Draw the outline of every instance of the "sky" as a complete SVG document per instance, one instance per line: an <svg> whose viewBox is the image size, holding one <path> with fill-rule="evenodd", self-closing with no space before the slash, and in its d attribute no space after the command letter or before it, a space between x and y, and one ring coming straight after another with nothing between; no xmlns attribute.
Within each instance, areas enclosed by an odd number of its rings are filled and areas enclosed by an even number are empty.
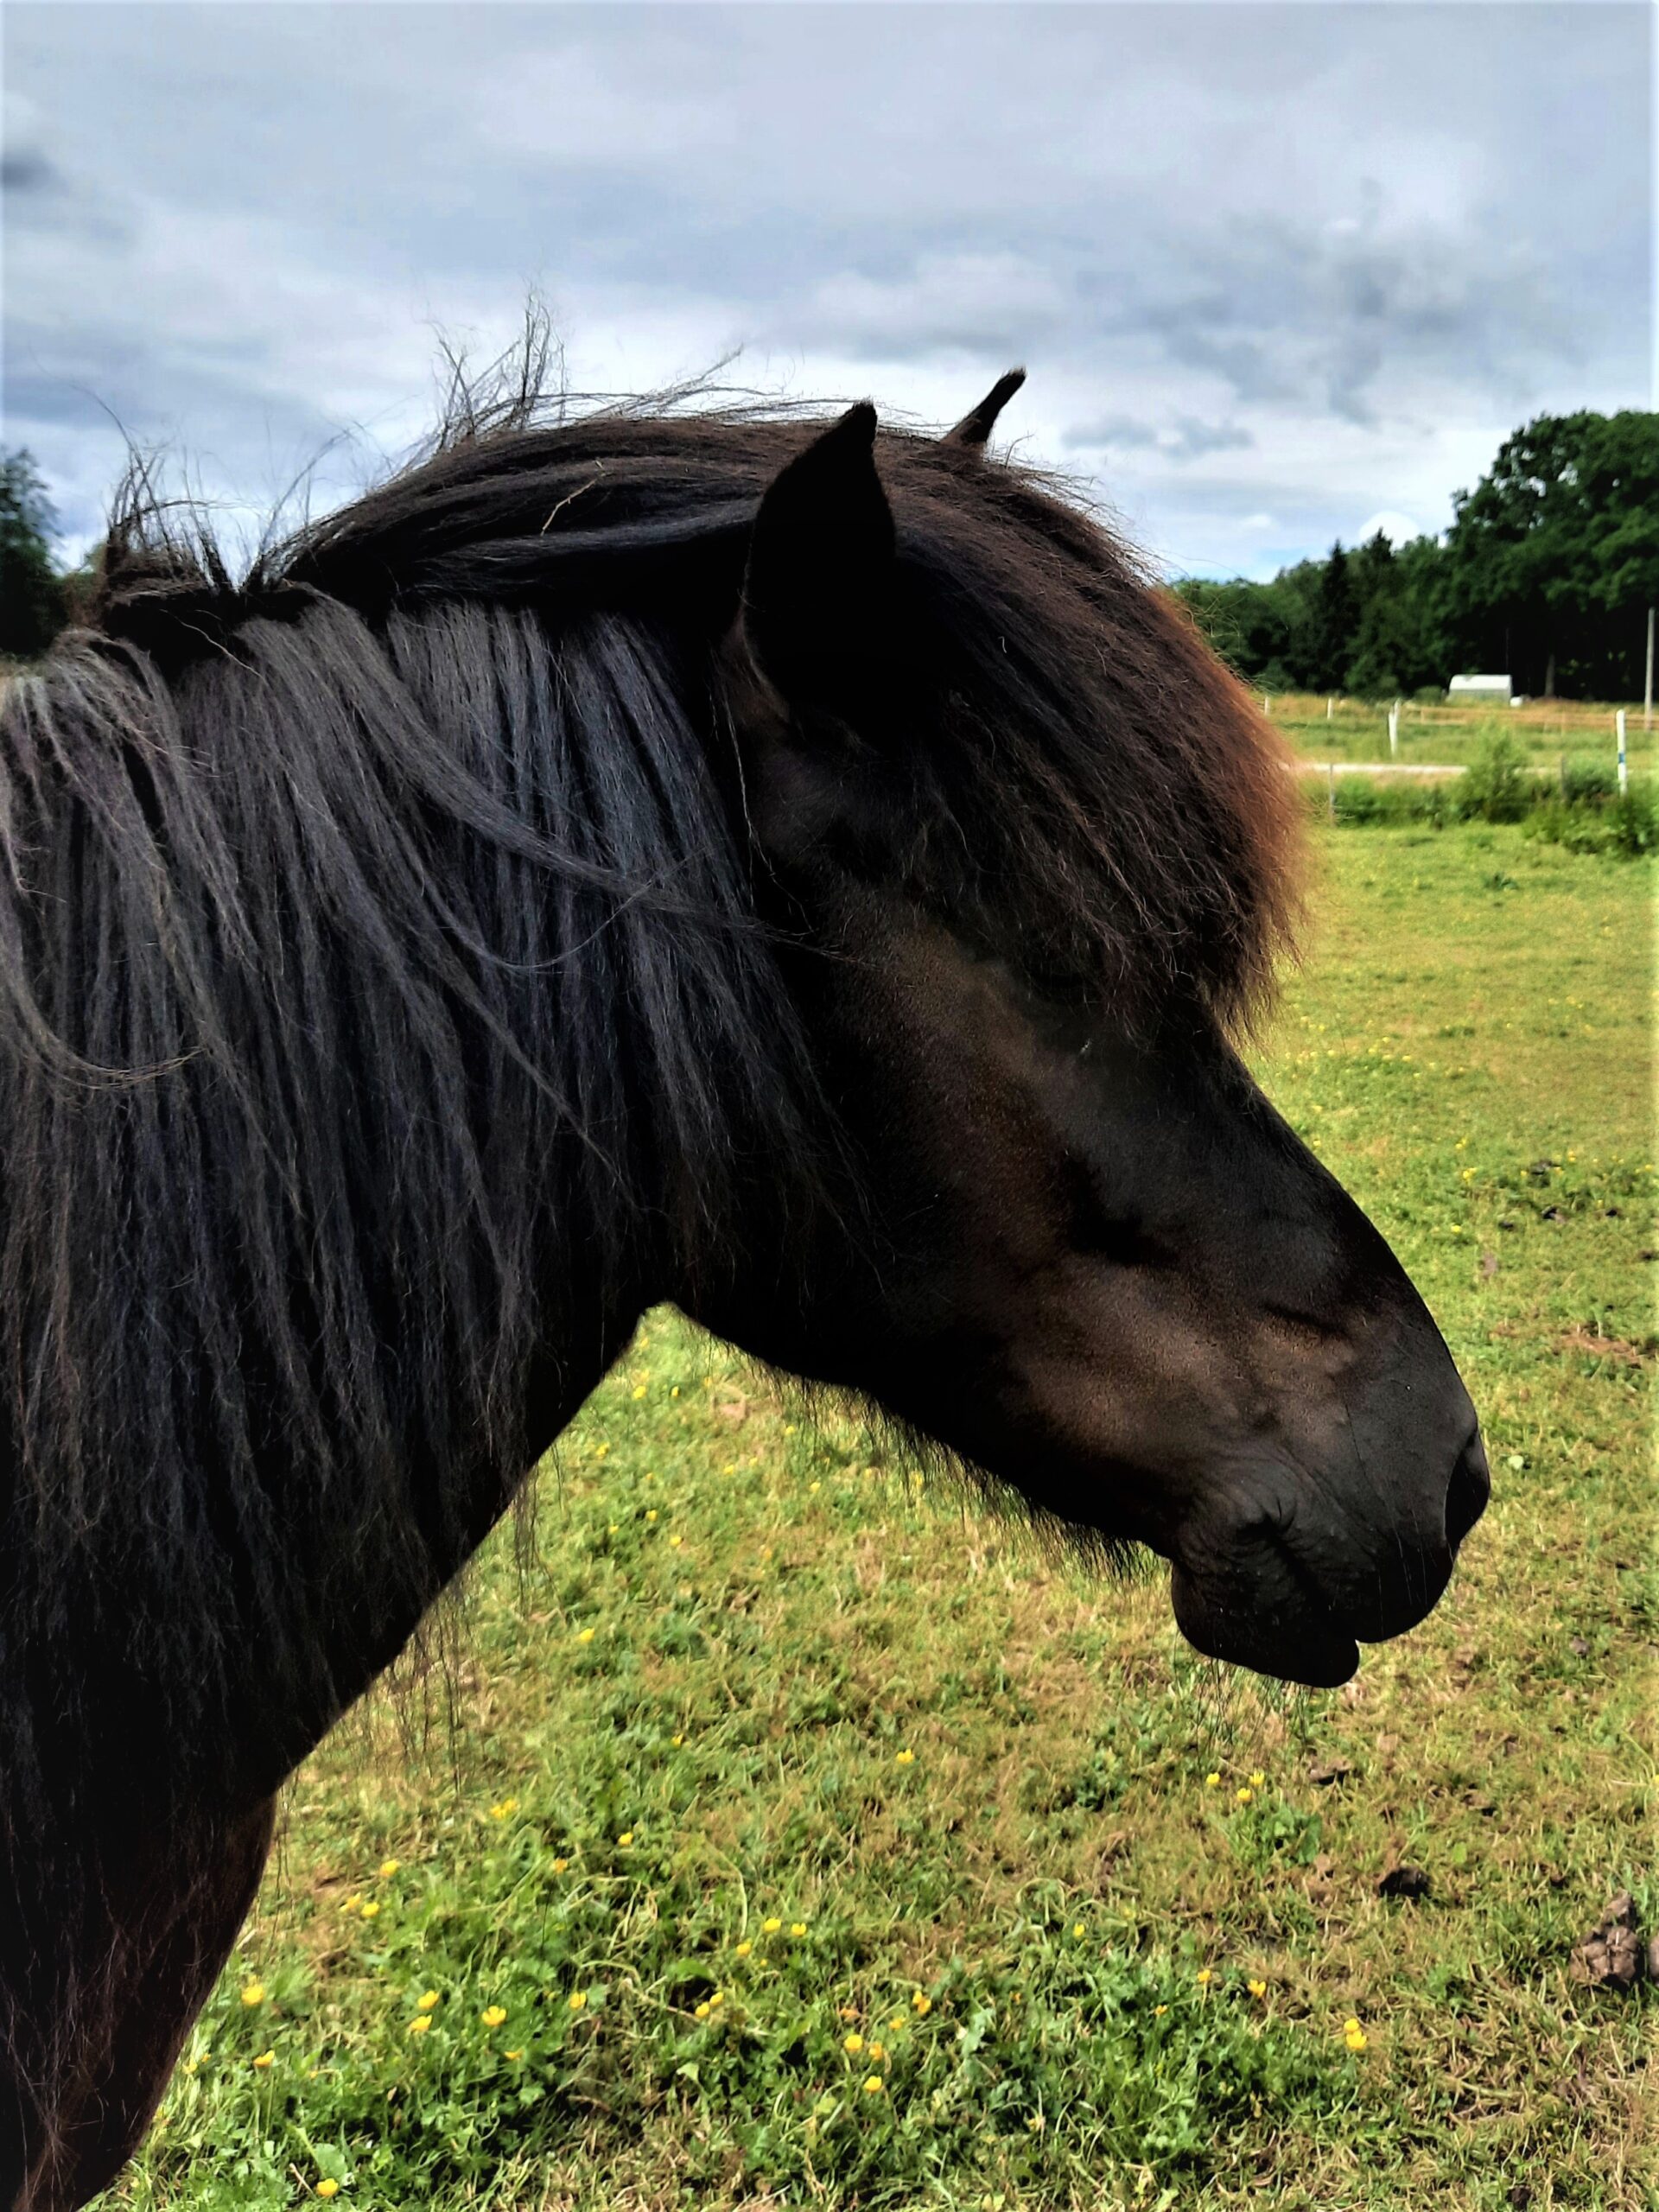
<svg viewBox="0 0 1659 2212"><path fill-rule="evenodd" d="M868 397L889 419L945 425L1015 362L1030 372L998 431L1018 456L1066 472L1166 574L1256 575L1373 532L1440 531L1511 429L1540 412L1659 404L1654 391L1654 13L1640 0L1133 0L1119 6L1027 0L561 5L465 0L9 1L0 29L5 118L0 443L29 448L47 478L70 554L93 542L130 439L245 533L302 476L314 512L351 493L411 448L435 418L442 343L485 360L509 340L533 291L551 312L575 391L639 392L694 375L825 406Z"/></svg>

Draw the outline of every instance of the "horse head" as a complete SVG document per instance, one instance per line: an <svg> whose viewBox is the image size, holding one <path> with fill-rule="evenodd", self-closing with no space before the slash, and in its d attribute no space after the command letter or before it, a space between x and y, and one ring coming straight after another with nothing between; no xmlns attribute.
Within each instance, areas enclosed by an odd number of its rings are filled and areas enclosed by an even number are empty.
<svg viewBox="0 0 1659 2212"><path fill-rule="evenodd" d="M1292 782L1244 696L1104 536L1018 496L978 459L980 410L932 465L950 494L931 505L913 460L905 474L919 505L894 513L879 467L874 410L855 407L781 471L760 503L726 664L763 906L785 947L780 963L858 1166L856 1193L820 1221L808 1255L782 1246L762 1205L744 1230L745 1269L688 1300L713 1326L769 1362L860 1392L1096 1549L1141 1542L1171 1560L1176 1619L1198 1649L1288 1679L1332 1685L1355 1670L1357 1642L1395 1637L1433 1608L1489 1490L1472 1405L1426 1306L1379 1232L1262 1094L1230 1034L1283 926L1291 854ZM967 506L1003 564L999 578L949 594L939 536Z"/></svg>

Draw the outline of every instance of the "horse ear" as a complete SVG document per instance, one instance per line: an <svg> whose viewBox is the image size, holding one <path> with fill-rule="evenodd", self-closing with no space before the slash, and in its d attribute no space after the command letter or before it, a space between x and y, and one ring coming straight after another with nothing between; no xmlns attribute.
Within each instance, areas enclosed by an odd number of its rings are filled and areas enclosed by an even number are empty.
<svg viewBox="0 0 1659 2212"><path fill-rule="evenodd" d="M976 450L984 448L1003 407L1025 383L1027 373L1023 367L1016 367L1005 373L981 402L945 435L944 442Z"/></svg>
<svg viewBox="0 0 1659 2212"><path fill-rule="evenodd" d="M890 616L895 548L893 519L874 464L875 409L863 402L853 407L779 471L762 498L752 533L743 588L741 624L743 639L758 669L785 697L837 687L835 679L879 652Z"/></svg>

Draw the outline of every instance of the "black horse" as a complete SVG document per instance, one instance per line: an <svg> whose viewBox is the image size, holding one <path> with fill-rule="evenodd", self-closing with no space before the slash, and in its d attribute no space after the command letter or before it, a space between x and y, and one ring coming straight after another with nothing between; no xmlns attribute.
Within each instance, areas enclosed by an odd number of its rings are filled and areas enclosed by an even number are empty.
<svg viewBox="0 0 1659 2212"><path fill-rule="evenodd" d="M1135 1541L1169 1558L1178 1622L1200 1649L1302 1682L1332 1684L1433 1605L1488 1490L1473 1410L1430 1317L1380 1236L1262 1096L1233 1049L1293 919L1295 795L1270 734L1176 608L1056 488L985 450L1014 373L946 438L878 430L868 404L824 423L673 406L464 422L421 464L232 579L137 506L111 532L94 613L0 709L0 2203L65 2212L106 2184L137 2141L256 1890L281 1782L401 1648L656 1301L670 1300L753 1355L864 1397L1099 1551Z"/></svg>

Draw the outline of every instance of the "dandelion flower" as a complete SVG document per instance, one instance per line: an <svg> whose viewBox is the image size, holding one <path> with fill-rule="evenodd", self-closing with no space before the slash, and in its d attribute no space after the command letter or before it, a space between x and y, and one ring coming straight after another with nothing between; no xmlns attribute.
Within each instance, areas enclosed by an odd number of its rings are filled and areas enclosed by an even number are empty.
<svg viewBox="0 0 1659 2212"><path fill-rule="evenodd" d="M316 2182L315 2192L320 2198L329 2199L338 2194L340 2183L331 2177L326 2177Z"/></svg>
<svg viewBox="0 0 1659 2212"><path fill-rule="evenodd" d="M596 1630L592 1625L585 1627L579 1630L576 1640L582 1644L589 1644L595 1639Z"/></svg>
<svg viewBox="0 0 1659 2212"><path fill-rule="evenodd" d="M1368 2038L1357 2022L1350 2022L1344 2031L1344 2041L1348 2050L1356 2053L1363 2052L1368 2046Z"/></svg>
<svg viewBox="0 0 1659 2212"><path fill-rule="evenodd" d="M864 2045L862 2037L856 2032L852 2032L843 2038L843 2050L851 2055L856 2055L863 2050Z"/></svg>
<svg viewBox="0 0 1659 2212"><path fill-rule="evenodd" d="M905 1765L913 1764L915 1757L914 1751L907 1748L899 1751L895 1756L895 1764Z"/></svg>
<svg viewBox="0 0 1659 2212"><path fill-rule="evenodd" d="M682 1547L683 1540L681 1535L677 1533L671 1535L668 1540L670 1548L678 1548Z"/></svg>
<svg viewBox="0 0 1659 2212"><path fill-rule="evenodd" d="M586 2007L588 2000L586 1991L579 1989L571 1993L568 1999L568 2008L574 2012L579 2012Z"/></svg>
<svg viewBox="0 0 1659 2212"><path fill-rule="evenodd" d="M654 1524L658 1518L658 1509L647 1509L645 1517L648 1524Z"/></svg>
<svg viewBox="0 0 1659 2212"><path fill-rule="evenodd" d="M1249 1783L1253 1788L1259 1789L1264 1785L1266 1777L1262 1770L1257 1770L1252 1771L1249 1777Z"/></svg>
<svg viewBox="0 0 1659 2212"><path fill-rule="evenodd" d="M753 1946L750 1941L745 1940L737 1943L734 1948L734 1955L741 1958L748 1956L751 1953Z"/></svg>
<svg viewBox="0 0 1659 2212"><path fill-rule="evenodd" d="M925 2016L931 2011L932 1999L919 1992L913 1994L912 2001L913 2009L918 2016Z"/></svg>
<svg viewBox="0 0 1659 2212"><path fill-rule="evenodd" d="M569 1869L569 1859L559 1857L551 1861L552 1870L555 1874L561 1874Z"/></svg>
<svg viewBox="0 0 1659 2212"><path fill-rule="evenodd" d="M677 1749L683 1746L685 1740L685 1736L682 1733L672 1736L671 1739L671 1747Z"/></svg>
<svg viewBox="0 0 1659 2212"><path fill-rule="evenodd" d="M499 2005L492 2005L483 2010L480 2015L481 2020L486 2026L493 2029L504 2024L508 2016L505 2008Z"/></svg>
<svg viewBox="0 0 1659 2212"><path fill-rule="evenodd" d="M1235 1793L1236 1802L1242 1806L1251 1802L1255 1794L1253 1789L1249 1787L1240 1787Z"/></svg>
<svg viewBox="0 0 1659 2212"><path fill-rule="evenodd" d="M1153 2008L1154 2017L1160 2017L1166 2014L1168 2008L1166 2004L1158 2004Z"/></svg>
<svg viewBox="0 0 1659 2212"><path fill-rule="evenodd" d="M1222 1777L1218 1771L1212 1770L1207 1774L1205 1778L1206 1787L1213 1789L1220 1786Z"/></svg>
<svg viewBox="0 0 1659 2212"><path fill-rule="evenodd" d="M902 2031L906 2024L904 2014L897 2013L890 2018L889 2025L890 2031Z"/></svg>
<svg viewBox="0 0 1659 2212"><path fill-rule="evenodd" d="M1084 1923L1078 1922L1073 1924L1072 1933L1074 1939L1082 1939L1085 1933L1085 1926Z"/></svg>
<svg viewBox="0 0 1659 2212"><path fill-rule="evenodd" d="M378 1901L365 1900L359 1908L359 1916L365 1920L370 1920L378 1916L381 1908Z"/></svg>
<svg viewBox="0 0 1659 2212"><path fill-rule="evenodd" d="M380 1878L389 1879L398 1872L401 1861L395 1858L389 1858L381 1863L378 1871Z"/></svg>
<svg viewBox="0 0 1659 2212"><path fill-rule="evenodd" d="M619 1848L626 1849L631 1847L634 1841L634 1832L630 1829L619 1834L617 1840Z"/></svg>
<svg viewBox="0 0 1659 2212"><path fill-rule="evenodd" d="M417 2009L423 2013L431 2012L440 2003L440 1993L435 1989L429 1989L420 1996L417 2001Z"/></svg>
<svg viewBox="0 0 1659 2212"><path fill-rule="evenodd" d="M274 2065L275 2060L274 2050L269 2050L253 2058L252 2063L255 2068L263 2070L270 2069Z"/></svg>
<svg viewBox="0 0 1659 2212"><path fill-rule="evenodd" d="M514 2049L506 2050L504 2055L508 2061L514 2062L522 2060L524 2054L522 2050Z"/></svg>
<svg viewBox="0 0 1659 2212"><path fill-rule="evenodd" d="M647 1395L646 1386L641 1384L634 1387L631 1394L632 1400L636 1402L643 1400Z"/></svg>
<svg viewBox="0 0 1659 2212"><path fill-rule="evenodd" d="M406 2033L411 2036L423 2035L429 2031L432 2023L429 2013L418 2013L407 2024Z"/></svg>
<svg viewBox="0 0 1659 2212"><path fill-rule="evenodd" d="M264 1983L253 1979L244 1986L240 1993L242 2005L249 2008L254 2008L266 2002L267 1992Z"/></svg>
<svg viewBox="0 0 1659 2212"><path fill-rule="evenodd" d="M1267 1993L1268 1985L1264 1980L1252 1979L1246 1984L1250 1994L1258 1999L1264 1998Z"/></svg>
<svg viewBox="0 0 1659 2212"><path fill-rule="evenodd" d="M707 2001L701 2001L694 2007L694 2017L700 2020L706 2019L709 2016L710 2008Z"/></svg>
<svg viewBox="0 0 1659 2212"><path fill-rule="evenodd" d="M869 2046L869 2057L873 2063L880 2063L885 2060L887 2056L886 2046L879 2040L872 2042Z"/></svg>
<svg viewBox="0 0 1659 2212"><path fill-rule="evenodd" d="M862 2089L866 2094L881 2094L885 2086L882 2077L878 2075L871 2075L865 2079L862 2084Z"/></svg>
<svg viewBox="0 0 1659 2212"><path fill-rule="evenodd" d="M1196 1977L1197 1982L1201 1986L1208 1986L1213 1980L1213 1972L1207 1967L1198 1971Z"/></svg>
<svg viewBox="0 0 1659 2212"><path fill-rule="evenodd" d="M715 1989L711 1994L709 2001L711 2011L723 2005L725 2000L723 1990Z"/></svg>
<svg viewBox="0 0 1659 2212"><path fill-rule="evenodd" d="M807 1923L804 1922L797 1922L791 1924L789 1932L792 1937L804 1937L808 1931Z"/></svg>
<svg viewBox="0 0 1659 2212"><path fill-rule="evenodd" d="M775 1916L769 1916L763 1921L763 1933L774 1934L779 1932L782 1927L781 1920Z"/></svg>

